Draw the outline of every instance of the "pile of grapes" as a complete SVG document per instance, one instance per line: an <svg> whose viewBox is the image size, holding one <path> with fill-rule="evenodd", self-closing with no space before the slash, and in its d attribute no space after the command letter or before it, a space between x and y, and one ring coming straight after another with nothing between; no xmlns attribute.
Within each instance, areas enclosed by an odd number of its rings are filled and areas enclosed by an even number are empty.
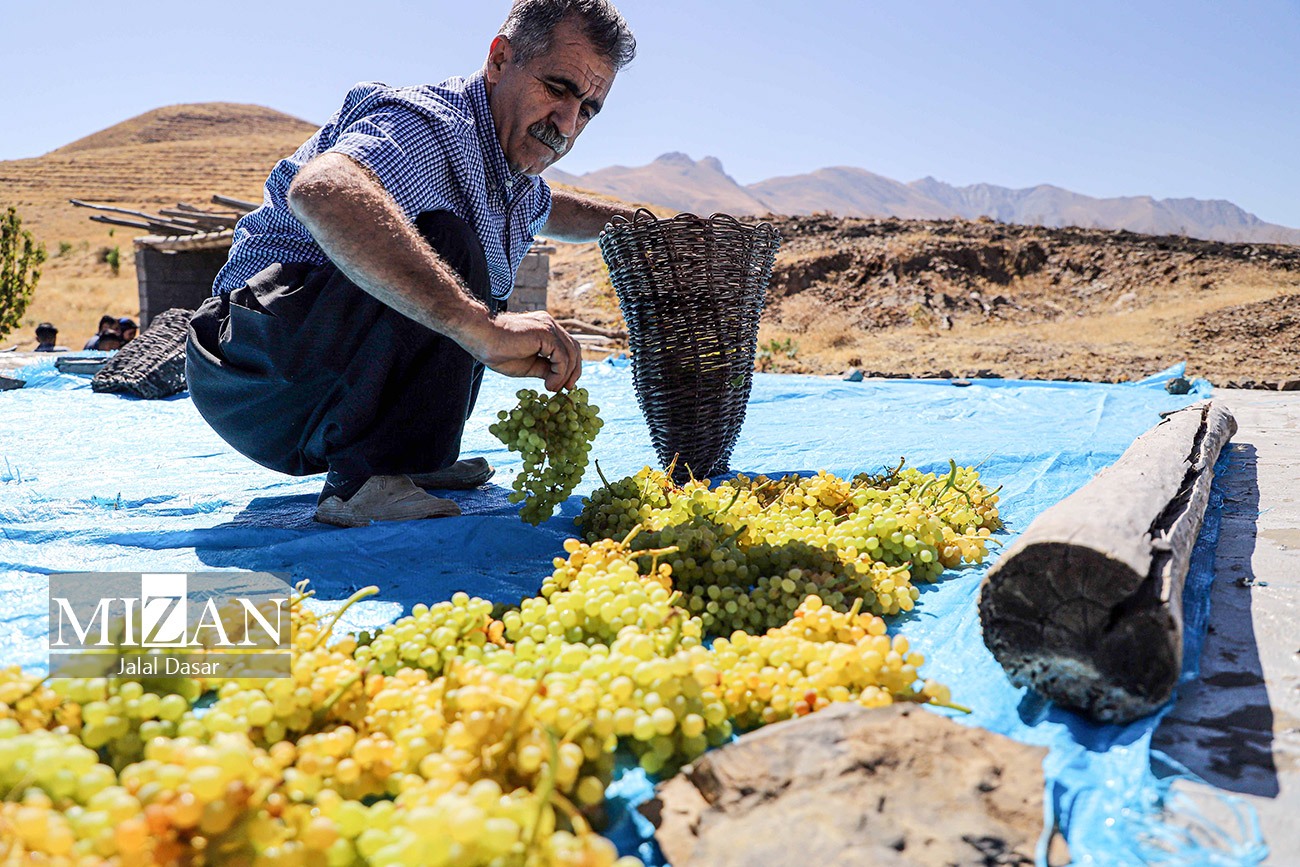
<svg viewBox="0 0 1300 867"><path fill-rule="evenodd" d="M589 403L587 390L578 388L547 394L524 388L517 392L518 406L509 411L502 410L489 430L511 450L521 453L523 469L515 478L509 499L511 503L524 503L519 512L524 521L536 525L550 518L556 505L567 499L579 482L587 465L590 444L602 426L597 407Z"/></svg>
<svg viewBox="0 0 1300 867"><path fill-rule="evenodd" d="M2 863L330 865L572 865L629 867L636 862L590 828L613 774L616 749L630 750L649 773L667 773L741 730L815 711L834 701L879 706L901 701L952 705L947 687L917 678L925 658L856 601L843 611L794 584L799 600L787 622L761 636L739 632L705 645L706 623L679 603L685 596L674 585L675 546L647 547L634 531L627 540L569 541L538 595L507 611L463 594L414 612L373 634L338 636L304 605L305 586L294 592L292 677L258 680L41 679L14 669L0 671L0 855ZM795 531L760 530L755 509L770 508L777 490L746 482L734 486L730 509L748 517L751 534ZM694 493L673 499L696 519ZM960 534L968 547L979 534Z"/></svg>
<svg viewBox="0 0 1300 867"><path fill-rule="evenodd" d="M707 633L724 635L736 629L756 633L785 624L805 596L815 594L839 612L858 602L868 611L884 616L912 610L920 594L914 582L934 582L944 569L985 560L990 533L1001 528L996 494L980 482L977 470L950 462L947 474L924 473L900 464L876 475L862 474L848 480L823 472L811 477L751 478L742 475L711 488L706 480L674 485L669 474L646 468L637 474L605 485L584 500L584 507L576 522L587 540L621 538L635 527L644 528L632 544L647 551L639 558L643 570L658 562L667 563L686 610L701 618ZM674 553L655 556L651 550L670 547Z"/></svg>

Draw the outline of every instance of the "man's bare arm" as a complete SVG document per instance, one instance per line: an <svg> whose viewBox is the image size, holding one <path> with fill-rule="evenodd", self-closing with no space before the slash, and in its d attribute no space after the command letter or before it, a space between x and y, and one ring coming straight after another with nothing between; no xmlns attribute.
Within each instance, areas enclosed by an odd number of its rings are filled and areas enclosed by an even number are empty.
<svg viewBox="0 0 1300 867"><path fill-rule="evenodd" d="M433 251L370 172L345 155L325 153L301 168L287 194L291 209L339 269L360 288L403 315L454 340L479 361L506 375L542 377L549 389L573 386L581 372L581 352L576 342L546 313L489 315L487 308L465 288L455 271Z"/></svg>
<svg viewBox="0 0 1300 867"><path fill-rule="evenodd" d="M568 242L586 242L595 240L606 224L617 214L632 219L635 208L625 203L600 199L573 191L552 188L552 211L547 221L538 233L548 238Z"/></svg>

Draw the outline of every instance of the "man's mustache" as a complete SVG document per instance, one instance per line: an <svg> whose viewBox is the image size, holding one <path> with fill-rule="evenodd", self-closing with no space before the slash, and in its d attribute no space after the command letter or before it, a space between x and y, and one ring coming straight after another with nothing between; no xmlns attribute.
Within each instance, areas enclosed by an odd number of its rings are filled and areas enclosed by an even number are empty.
<svg viewBox="0 0 1300 867"><path fill-rule="evenodd" d="M544 121L540 121L529 126L528 133L551 149L559 156L564 155L568 147L568 139L552 124Z"/></svg>

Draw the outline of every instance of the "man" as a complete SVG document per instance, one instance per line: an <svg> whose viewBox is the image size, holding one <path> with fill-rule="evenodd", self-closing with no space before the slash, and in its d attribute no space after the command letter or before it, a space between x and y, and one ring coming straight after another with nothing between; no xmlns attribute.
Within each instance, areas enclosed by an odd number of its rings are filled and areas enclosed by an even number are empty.
<svg viewBox="0 0 1300 867"><path fill-rule="evenodd" d="M121 343L117 318L110 315L103 315L99 321L97 333L85 343L83 350L108 350L120 348Z"/></svg>
<svg viewBox="0 0 1300 867"><path fill-rule="evenodd" d="M190 325L186 373L194 403L215 430L238 451L266 466L295 476L329 471L315 511L317 520L342 526L459 514L456 504L420 489L477 487L493 472L482 458L458 461L462 429L475 401L484 366L509 376L542 378L551 390L572 386L581 374L580 346L548 314L504 312L517 267L536 233L567 241L592 240L614 214L631 215L624 207L551 191L538 175L567 151L600 110L616 74L635 54L635 40L609 0L517 0L488 51L482 71L433 86L395 88L371 82L355 86L334 118L292 156L280 162L267 181L263 206L240 220L227 264Z"/></svg>
<svg viewBox="0 0 1300 867"><path fill-rule="evenodd" d="M58 330L52 323L42 322L37 325L36 330L37 345L34 351L39 352L62 352L67 351L68 347L56 345Z"/></svg>

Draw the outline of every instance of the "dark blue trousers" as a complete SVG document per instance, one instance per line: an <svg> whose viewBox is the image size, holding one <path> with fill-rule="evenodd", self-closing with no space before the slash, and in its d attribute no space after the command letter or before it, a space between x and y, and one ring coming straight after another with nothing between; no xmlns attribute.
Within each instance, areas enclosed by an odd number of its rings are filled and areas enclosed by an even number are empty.
<svg viewBox="0 0 1300 867"><path fill-rule="evenodd" d="M294 476L332 471L331 481L380 475L429 472L450 465L458 458L463 427L477 396L484 368L455 342L403 316L360 289L334 267L291 263L272 265L227 294L208 299L192 317L188 339L186 376L193 402L207 422L233 448L263 466ZM424 238L494 312L487 266L481 244L469 223L447 211L422 214L416 224Z"/></svg>

